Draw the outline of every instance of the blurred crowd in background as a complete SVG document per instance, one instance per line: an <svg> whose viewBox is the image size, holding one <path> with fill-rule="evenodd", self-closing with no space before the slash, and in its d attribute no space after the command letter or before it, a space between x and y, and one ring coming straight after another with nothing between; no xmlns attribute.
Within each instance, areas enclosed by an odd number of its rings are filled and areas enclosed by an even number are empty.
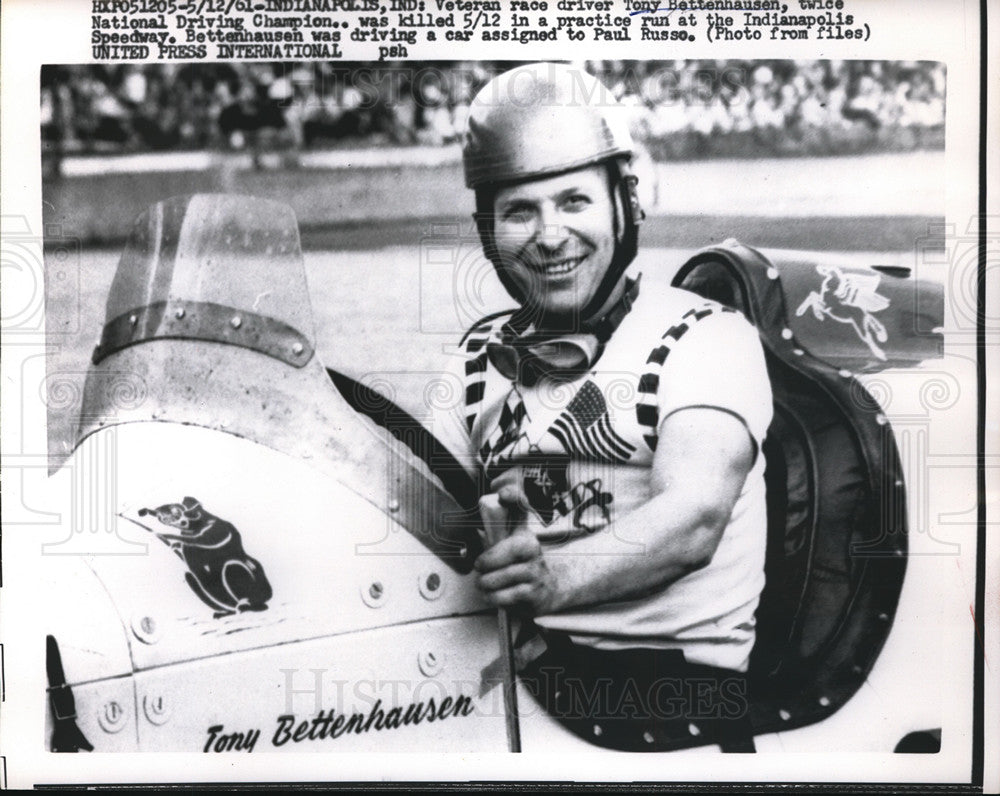
<svg viewBox="0 0 1000 796"><path fill-rule="evenodd" d="M354 64L339 62L278 62L114 65L45 66L41 75L41 114L43 151L52 156L191 150L299 151L358 146L444 145L459 141L470 100L492 75L511 67L511 62L407 62L391 64ZM766 61L583 61L581 65L598 76L628 108L632 130L654 159L731 156L816 155L944 147L945 66L937 62L780 60Z"/></svg>

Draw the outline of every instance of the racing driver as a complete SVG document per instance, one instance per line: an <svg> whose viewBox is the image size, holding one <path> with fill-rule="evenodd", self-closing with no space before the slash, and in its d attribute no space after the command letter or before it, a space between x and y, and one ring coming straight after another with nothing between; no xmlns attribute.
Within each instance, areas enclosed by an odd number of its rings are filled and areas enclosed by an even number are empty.
<svg viewBox="0 0 1000 796"><path fill-rule="evenodd" d="M601 82L578 67L540 62L499 74L479 92L470 109L463 149L465 182L475 193L475 219L484 252L517 307L475 323L461 342L464 400L437 431L482 480L487 496L504 511L509 532L476 560L478 585L490 603L524 618L520 640L537 631L546 650L519 673L534 697L569 730L595 744L620 750L657 751L714 741L727 751L753 751L746 673L755 635L755 611L764 582L766 523L763 441L772 415L771 392L758 334L741 313L631 272L643 216L630 163L634 149L618 103Z"/></svg>

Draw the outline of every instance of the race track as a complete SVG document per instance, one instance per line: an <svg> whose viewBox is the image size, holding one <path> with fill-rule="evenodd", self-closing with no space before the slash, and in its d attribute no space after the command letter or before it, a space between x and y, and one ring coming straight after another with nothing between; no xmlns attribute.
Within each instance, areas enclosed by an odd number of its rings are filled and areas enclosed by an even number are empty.
<svg viewBox="0 0 1000 796"><path fill-rule="evenodd" d="M845 254L867 264L915 266L917 254L930 237L934 248L943 248L944 155L940 151L834 158L641 164L646 170L644 203L651 211L640 232L641 252L634 267L649 282L668 282L691 252L733 236L752 246ZM483 315L511 304L481 253L468 210L469 196L449 194L443 207L458 207L454 216L328 224L299 217L309 289L315 319L317 352L323 363L392 393L391 397L417 417L427 415L425 391L449 361L448 353L468 326ZM104 307L121 248L85 248L78 257L59 259L53 247L46 252L46 320L50 351L42 394L49 408L49 452L58 459L70 453L88 362L104 322ZM369 190L364 195L372 213L387 198ZM89 198L98 216L109 217L97 195ZM328 204L343 187L327 181Z"/></svg>
<svg viewBox="0 0 1000 796"><path fill-rule="evenodd" d="M484 314L511 305L479 251L470 225L452 219L449 223L429 221L304 233L305 263L316 328L317 352L323 363L388 392L394 400L417 417L427 416L426 391L449 361L449 351L469 325ZM933 218L903 216L858 219L823 218L788 221L763 218L650 218L642 231L645 244L634 267L649 282L668 282L683 262L700 246L732 235L760 247L807 249L847 253L861 262L913 266L913 237L922 235ZM49 400L49 451L58 460L71 451L85 374L94 345L101 333L106 297L119 258L118 250L88 249L57 278L51 267L47 287L47 326L53 350L48 363L46 396Z"/></svg>

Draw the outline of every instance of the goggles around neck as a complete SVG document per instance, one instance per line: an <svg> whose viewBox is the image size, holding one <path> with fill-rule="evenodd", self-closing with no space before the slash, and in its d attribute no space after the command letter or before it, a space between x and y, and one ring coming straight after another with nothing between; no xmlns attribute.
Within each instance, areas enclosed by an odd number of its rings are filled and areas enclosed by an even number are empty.
<svg viewBox="0 0 1000 796"><path fill-rule="evenodd" d="M516 313L502 328L498 339L487 343L486 350L491 363L506 379L531 387L544 377L568 381L574 379L591 368L602 354L606 343L631 309L639 293L640 276L634 280L627 278L623 295L599 318L582 324L580 331L554 332L539 327L522 313Z"/></svg>

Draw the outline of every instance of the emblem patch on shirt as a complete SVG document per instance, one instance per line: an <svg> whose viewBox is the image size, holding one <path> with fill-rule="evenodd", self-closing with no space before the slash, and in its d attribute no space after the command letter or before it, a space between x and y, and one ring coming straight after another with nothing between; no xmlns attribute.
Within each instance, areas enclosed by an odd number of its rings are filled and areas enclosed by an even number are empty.
<svg viewBox="0 0 1000 796"><path fill-rule="evenodd" d="M479 451L490 481L512 467L519 466L521 484L528 504L543 526L547 527L563 517L570 517L573 530L591 532L610 522L613 494L603 489L602 478L593 478L573 484L568 475L571 461L578 460L615 464L627 462L636 449L613 430L605 397L597 384L588 379L542 436L549 435L564 449L562 453L548 452L529 440L523 426L529 420L522 398L516 387L512 389L501 411L497 427Z"/></svg>
<svg viewBox="0 0 1000 796"><path fill-rule="evenodd" d="M552 456L541 458L538 462L522 465L522 485L529 504L543 525L547 527L560 517L571 516L573 529L594 532L610 522L610 507L614 499L612 493L603 491L601 478L595 478L570 487L567 476L569 457Z"/></svg>
<svg viewBox="0 0 1000 796"><path fill-rule="evenodd" d="M613 430L605 398L599 387L589 379L582 386L564 411L548 430L563 446L569 454L596 461L627 462L636 449Z"/></svg>

